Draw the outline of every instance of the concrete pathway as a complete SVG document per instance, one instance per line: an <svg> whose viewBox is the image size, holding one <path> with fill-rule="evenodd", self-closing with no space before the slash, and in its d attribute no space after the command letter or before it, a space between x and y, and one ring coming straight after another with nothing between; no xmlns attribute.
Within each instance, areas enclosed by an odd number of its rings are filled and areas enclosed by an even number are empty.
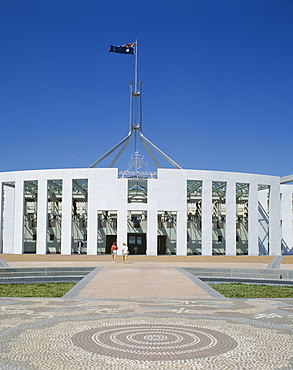
<svg viewBox="0 0 293 370"><path fill-rule="evenodd" d="M208 285L199 286L199 282L193 280L181 271L175 268L166 266L141 266L138 264L128 263L130 264L116 263L99 270L80 291L78 283L75 289L71 291L71 298L73 292L76 291L76 298L101 298L105 299L120 298L131 298L164 299L162 298L178 299L213 298L213 296L204 289Z"/></svg>
<svg viewBox="0 0 293 370"><path fill-rule="evenodd" d="M269 264L268 263L267 269L280 269L281 264L283 259L283 256L277 256L273 258Z"/></svg>
<svg viewBox="0 0 293 370"><path fill-rule="evenodd" d="M0 267L9 267L9 264L4 260L0 258Z"/></svg>

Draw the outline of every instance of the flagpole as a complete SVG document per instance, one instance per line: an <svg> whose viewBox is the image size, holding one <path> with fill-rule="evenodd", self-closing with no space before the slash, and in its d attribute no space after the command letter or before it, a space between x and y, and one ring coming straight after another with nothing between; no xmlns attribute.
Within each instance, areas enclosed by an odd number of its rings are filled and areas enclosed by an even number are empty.
<svg viewBox="0 0 293 370"><path fill-rule="evenodd" d="M134 98L137 100L138 96L139 98L138 83L138 41L136 38L135 45L135 61L134 80L134 89L133 100ZM134 150L136 153L137 149L137 127L139 130L140 126L140 122L135 122L135 126L133 126L135 131L134 136ZM139 120L137 108L138 102L136 100L134 106L135 112L135 120Z"/></svg>
<svg viewBox="0 0 293 370"><path fill-rule="evenodd" d="M136 40L135 43L135 70L134 87L135 91L133 92L137 93L138 91L138 40Z"/></svg>
<svg viewBox="0 0 293 370"><path fill-rule="evenodd" d="M129 132L132 133L133 123L133 106L132 102L133 98L132 95L133 97L133 83L134 82L130 81L130 127Z"/></svg>
<svg viewBox="0 0 293 370"><path fill-rule="evenodd" d="M139 131L142 132L142 81L140 81L140 116L139 121L140 119L139 124Z"/></svg>

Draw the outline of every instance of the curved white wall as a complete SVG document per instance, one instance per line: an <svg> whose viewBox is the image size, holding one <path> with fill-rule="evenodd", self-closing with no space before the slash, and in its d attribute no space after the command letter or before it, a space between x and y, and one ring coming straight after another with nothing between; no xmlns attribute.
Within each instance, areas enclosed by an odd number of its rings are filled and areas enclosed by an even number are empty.
<svg viewBox="0 0 293 370"><path fill-rule="evenodd" d="M186 224L187 214L187 192L186 185L188 180L202 181L202 255L212 255L212 181L227 182L226 195L226 255L236 255L236 233L235 229L236 205L236 183L242 183L249 184L248 247L248 255L259 255L259 239L258 206L259 198L258 185L268 185L270 189L269 214L269 255L281 255L281 237L285 238L289 246L293 247L292 218L292 185L282 185L283 192L282 219L280 212L281 207L280 194L280 177L252 174L211 171L168 169L158 169L158 179L148 179L148 203L128 203L127 192L127 178L118 178L118 169L111 169L89 168L85 169L64 169L9 172L0 173L0 183L15 182L15 190L11 199L6 194L5 207L14 207L13 219L6 218L6 209L2 210L4 222L0 229L3 242L2 252L19 254L23 253L24 181L38 181L37 242L36 254L46 254L47 226L47 181L61 179L63 184L62 197L62 235L61 254L71 254L72 179L88 179L88 197L87 254L94 256L97 252L97 210L118 210L117 240L119 245L127 240L127 211L134 210L147 211L147 255L157 255L157 211L168 211L177 212L177 255L187 255L187 228ZM282 233L280 225L281 219L283 227ZM3 203L1 191L1 208Z"/></svg>

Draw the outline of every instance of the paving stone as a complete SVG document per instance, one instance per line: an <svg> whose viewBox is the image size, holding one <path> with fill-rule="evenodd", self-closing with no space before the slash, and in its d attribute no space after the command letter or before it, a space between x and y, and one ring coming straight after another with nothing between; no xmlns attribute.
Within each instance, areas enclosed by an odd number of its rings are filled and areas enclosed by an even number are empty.
<svg viewBox="0 0 293 370"><path fill-rule="evenodd" d="M49 299L1 298L0 303L0 369L184 369L230 369L265 369L272 370L293 368L293 299L249 299L230 300L201 299L187 300L105 299L76 299L72 300L58 299Z"/></svg>
<svg viewBox="0 0 293 370"><path fill-rule="evenodd" d="M221 299L217 297L212 298L205 290L203 285L199 287L206 295L200 296L199 291L195 294L197 280L189 278L174 267L195 267L189 258L174 259L166 258L165 265L154 262L162 259L145 258L153 263L130 261L129 265L108 263L100 264L96 256L81 257L93 266L105 266L92 272L87 281L80 284L76 294L71 293L64 298L0 298L0 369L19 370L83 369L88 370L135 370L139 369L160 370L170 369L229 370L293 370L293 299ZM79 256L62 256L59 263L56 258L35 256L35 265L42 263L44 267L63 263L81 265ZM235 261L242 261L242 268L257 268L248 262L250 258L200 258L200 265L209 261L222 261L224 265L214 264L219 267L232 268ZM265 268L272 258L258 259L258 268ZM287 261L286 269L290 268L293 273L291 260L284 258L282 262ZM89 288L86 298L77 298L85 289ZM18 257L21 264L31 264L22 259L26 257ZM5 257L10 264L14 256ZM109 256L105 256L105 261L109 261ZM113 280L119 282L113 286Z"/></svg>

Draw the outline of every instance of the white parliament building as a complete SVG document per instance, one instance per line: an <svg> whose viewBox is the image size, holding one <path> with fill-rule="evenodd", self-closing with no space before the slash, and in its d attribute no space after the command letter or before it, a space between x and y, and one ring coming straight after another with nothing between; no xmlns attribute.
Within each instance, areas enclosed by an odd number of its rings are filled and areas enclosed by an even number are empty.
<svg viewBox="0 0 293 370"><path fill-rule="evenodd" d="M131 254L162 255L206 255L270 255L293 254L293 210L292 206L293 194L293 175L284 177L255 174L183 169L142 134L140 121L141 111L141 86L137 82L137 74L135 74L134 85L130 83L130 129L128 135L88 168L19 171L0 173L1 188L0 217L0 254L19 254L28 253L41 255L55 253L66 255L80 253L90 255L110 253L110 245L116 240L120 250L123 243L127 243ZM114 166L117 160L133 137L137 136L156 165L156 172L142 171L143 158L136 148L133 155L131 165L128 170L119 172ZM97 167L106 157L119 151L108 168ZM158 155L168 161L175 168L161 168Z"/></svg>
<svg viewBox="0 0 293 370"><path fill-rule="evenodd" d="M0 174L2 187L1 198L1 252L14 254L31 253L41 254L54 253L68 255L78 253L78 244L82 240L82 253L93 255L108 253L112 242L117 240L119 247L124 241L128 243L130 254L158 255L160 254L183 255L271 255L292 254L293 244L292 185L282 184L293 180L293 176L284 177L228 172L175 169L157 169L157 177L147 178L120 177L117 168L79 168L73 169L39 170L28 171L6 172Z"/></svg>

